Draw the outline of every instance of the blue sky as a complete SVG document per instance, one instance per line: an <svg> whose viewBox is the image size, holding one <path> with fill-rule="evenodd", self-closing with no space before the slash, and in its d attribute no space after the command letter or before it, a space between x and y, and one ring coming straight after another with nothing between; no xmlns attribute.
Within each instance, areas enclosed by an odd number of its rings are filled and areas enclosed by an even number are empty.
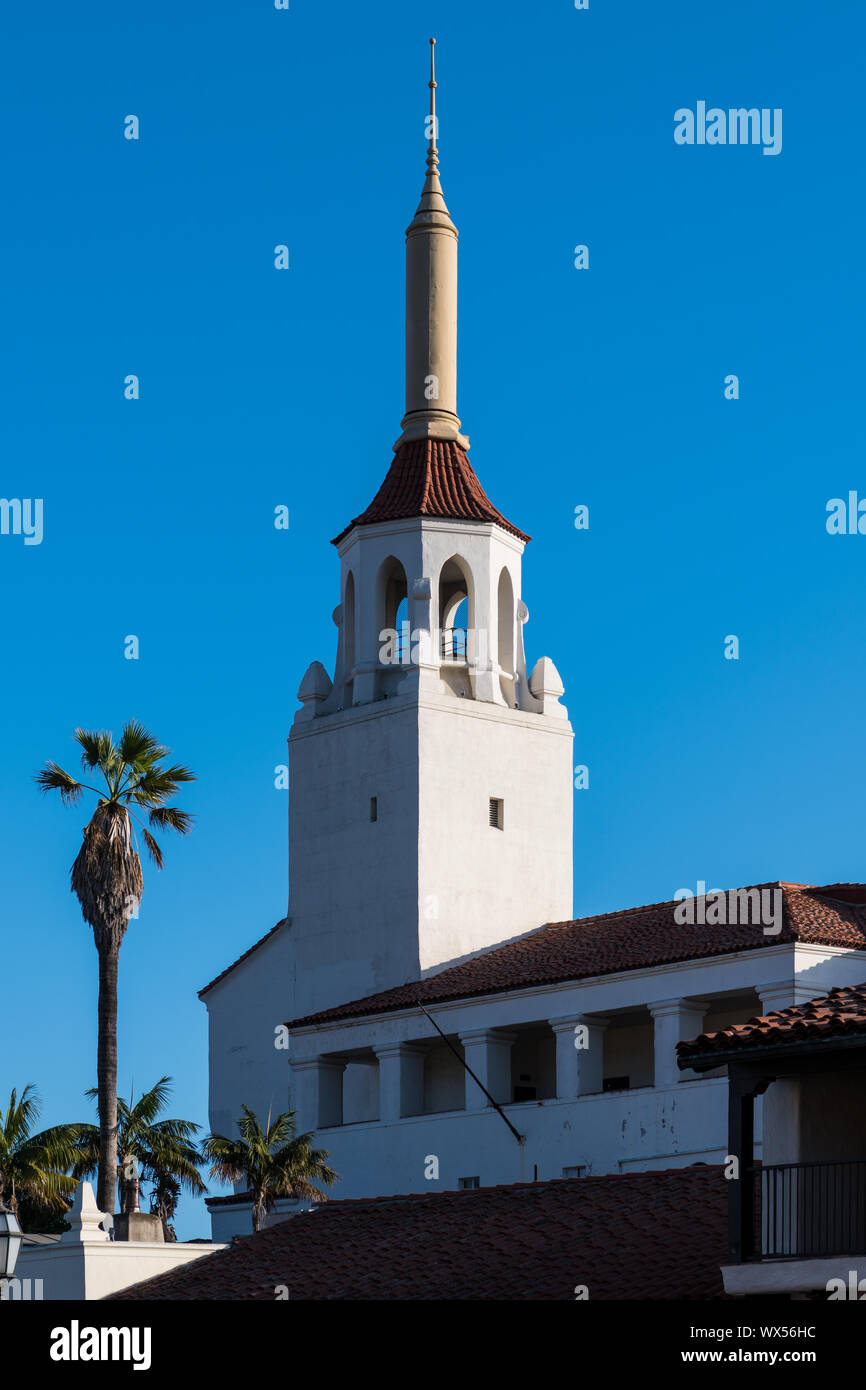
<svg viewBox="0 0 866 1390"><path fill-rule="evenodd" d="M4 1040L0 1100L30 1080L40 1087L46 1123L89 1116L83 1093L95 1080L96 951L67 883L87 812L41 799L30 778L47 757L74 766L71 730L141 719L200 775L181 803L198 817L189 840L167 840L165 873L146 869L145 901L120 953L120 1090L175 1077L174 1112L206 1123L206 1014L195 993L286 912L287 794L274 788L302 674L313 658L333 664L338 563L329 541L371 498L387 469L402 412L403 235L422 186L427 36L437 34L441 176L461 238L459 405L478 474L497 507L533 537L524 562L528 657L556 660L590 787L575 794L575 911L578 916L668 898L681 886L863 879L864 537L826 534L827 500L866 487L863 421L862 7L736 0L723 7L549 0L543 5L292 0L288 13L257 2L72 7L55 1L7 14L2 100L4 127L2 496L44 499L43 544L0 535L3 602L2 781ZM783 150L675 145L673 112L697 104L783 109ZM208 1233L204 1207L185 1202L180 1237ZM291 270L273 269L276 244L290 246ZM590 270L573 269L575 244L590 246ZM125 635L140 637L140 660L123 659ZM590 506L589 531L573 528L575 505ZM290 530L273 530L276 505L290 507ZM123 399L127 374L140 376L140 400ZM726 635L740 637L740 660L723 659ZM142 123L138 142L122 138L128 113ZM723 398L728 373L740 377L740 400Z"/></svg>

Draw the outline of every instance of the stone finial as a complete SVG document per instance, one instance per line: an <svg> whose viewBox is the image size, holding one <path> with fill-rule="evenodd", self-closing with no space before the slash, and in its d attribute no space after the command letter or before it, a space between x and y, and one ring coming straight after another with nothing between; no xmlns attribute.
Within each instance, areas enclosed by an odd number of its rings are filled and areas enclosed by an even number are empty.
<svg viewBox="0 0 866 1390"><path fill-rule="evenodd" d="M96 1203L91 1184L82 1180L79 1184L70 1210L66 1218L71 1229L62 1233L59 1244L79 1244L102 1243L109 1241L109 1235L102 1227L101 1223L107 1219L105 1214L100 1211Z"/></svg>
<svg viewBox="0 0 866 1390"><path fill-rule="evenodd" d="M559 699L564 693L564 686L554 662L549 657L541 657L536 663L529 677L529 688L531 693L541 704L541 714L562 718L567 717L567 712L559 703Z"/></svg>
<svg viewBox="0 0 866 1390"><path fill-rule="evenodd" d="M313 718L317 712L317 707L328 698L332 689L332 682L326 670L320 662L314 661L308 668L298 689L297 697L304 707L296 717L296 721Z"/></svg>

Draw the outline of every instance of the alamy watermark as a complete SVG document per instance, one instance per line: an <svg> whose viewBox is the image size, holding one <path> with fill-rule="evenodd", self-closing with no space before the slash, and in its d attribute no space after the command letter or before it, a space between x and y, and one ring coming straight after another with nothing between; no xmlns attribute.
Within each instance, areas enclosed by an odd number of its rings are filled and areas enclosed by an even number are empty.
<svg viewBox="0 0 866 1390"><path fill-rule="evenodd" d="M35 1279L11 1277L0 1278L0 1301L42 1301L44 1297L43 1286L43 1279L39 1278Z"/></svg>
<svg viewBox="0 0 866 1390"><path fill-rule="evenodd" d="M678 889L674 895L677 906L674 912L674 919L678 924L697 925L762 925L764 935L778 935L783 926L783 896L781 888L755 888L731 890L707 890L705 881L698 880L696 893L687 888Z"/></svg>
<svg viewBox="0 0 866 1390"><path fill-rule="evenodd" d="M379 663L385 666L413 666L433 663L439 659L474 665L484 665L490 657L490 645L487 629L481 628L412 629L408 621L404 621L399 628L383 628L379 634Z"/></svg>
<svg viewBox="0 0 866 1390"><path fill-rule="evenodd" d="M708 108L706 101L698 100L694 112L689 108L678 108L674 114L674 141L679 145L762 145L763 155L778 155L782 150L782 108L732 108L727 110L715 107Z"/></svg>
<svg viewBox="0 0 866 1390"><path fill-rule="evenodd" d="M24 545L41 545L43 537L43 499L12 499L0 498L0 535L5 536L9 535L24 536Z"/></svg>
<svg viewBox="0 0 866 1390"><path fill-rule="evenodd" d="M849 535L866 534L866 498L860 499L856 490L849 490L847 498L831 498L826 504L826 529L829 535Z"/></svg>

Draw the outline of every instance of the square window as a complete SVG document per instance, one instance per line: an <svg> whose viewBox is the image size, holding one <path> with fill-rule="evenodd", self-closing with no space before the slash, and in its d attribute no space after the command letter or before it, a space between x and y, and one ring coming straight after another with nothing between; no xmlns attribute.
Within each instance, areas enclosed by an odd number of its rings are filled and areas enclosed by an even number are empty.
<svg viewBox="0 0 866 1390"><path fill-rule="evenodd" d="M462 1177L458 1179L458 1187L462 1190L474 1190L480 1188L480 1176L470 1176L468 1177Z"/></svg>

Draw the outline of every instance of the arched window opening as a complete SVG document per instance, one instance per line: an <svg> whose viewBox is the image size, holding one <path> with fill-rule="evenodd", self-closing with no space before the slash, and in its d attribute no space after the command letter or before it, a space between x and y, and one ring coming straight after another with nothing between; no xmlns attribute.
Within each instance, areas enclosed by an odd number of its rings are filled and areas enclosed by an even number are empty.
<svg viewBox="0 0 866 1390"><path fill-rule="evenodd" d="M470 584L460 561L455 556L442 567L439 584L439 619L441 635L441 659L446 662L466 663L468 659L468 636L471 623Z"/></svg>
<svg viewBox="0 0 866 1390"><path fill-rule="evenodd" d="M408 609L408 598L404 595L397 607L394 624L397 635L397 654L400 664L407 664L410 658L411 639Z"/></svg>
<svg viewBox="0 0 866 1390"><path fill-rule="evenodd" d="M446 645L448 650L446 659L462 662L467 661L468 605L468 598L463 598L459 603L451 618L447 630L448 635L447 642L443 630L443 656L446 656Z"/></svg>
<svg viewBox="0 0 866 1390"><path fill-rule="evenodd" d="M347 681L351 680L355 662L355 587L353 574L350 570L346 582L343 615L344 663L345 678Z"/></svg>
<svg viewBox="0 0 866 1390"><path fill-rule="evenodd" d="M380 660L389 665L404 660L404 652L408 655L409 644L408 635L408 587L405 571L400 561L391 555L381 566L379 581L379 626ZM384 659L381 655L382 651L389 653ZM396 639L391 634L396 634Z"/></svg>
<svg viewBox="0 0 866 1390"><path fill-rule="evenodd" d="M513 586L508 568L503 568L499 579L497 601L498 629L498 662L503 674L510 678L514 676L514 660L515 610Z"/></svg>

